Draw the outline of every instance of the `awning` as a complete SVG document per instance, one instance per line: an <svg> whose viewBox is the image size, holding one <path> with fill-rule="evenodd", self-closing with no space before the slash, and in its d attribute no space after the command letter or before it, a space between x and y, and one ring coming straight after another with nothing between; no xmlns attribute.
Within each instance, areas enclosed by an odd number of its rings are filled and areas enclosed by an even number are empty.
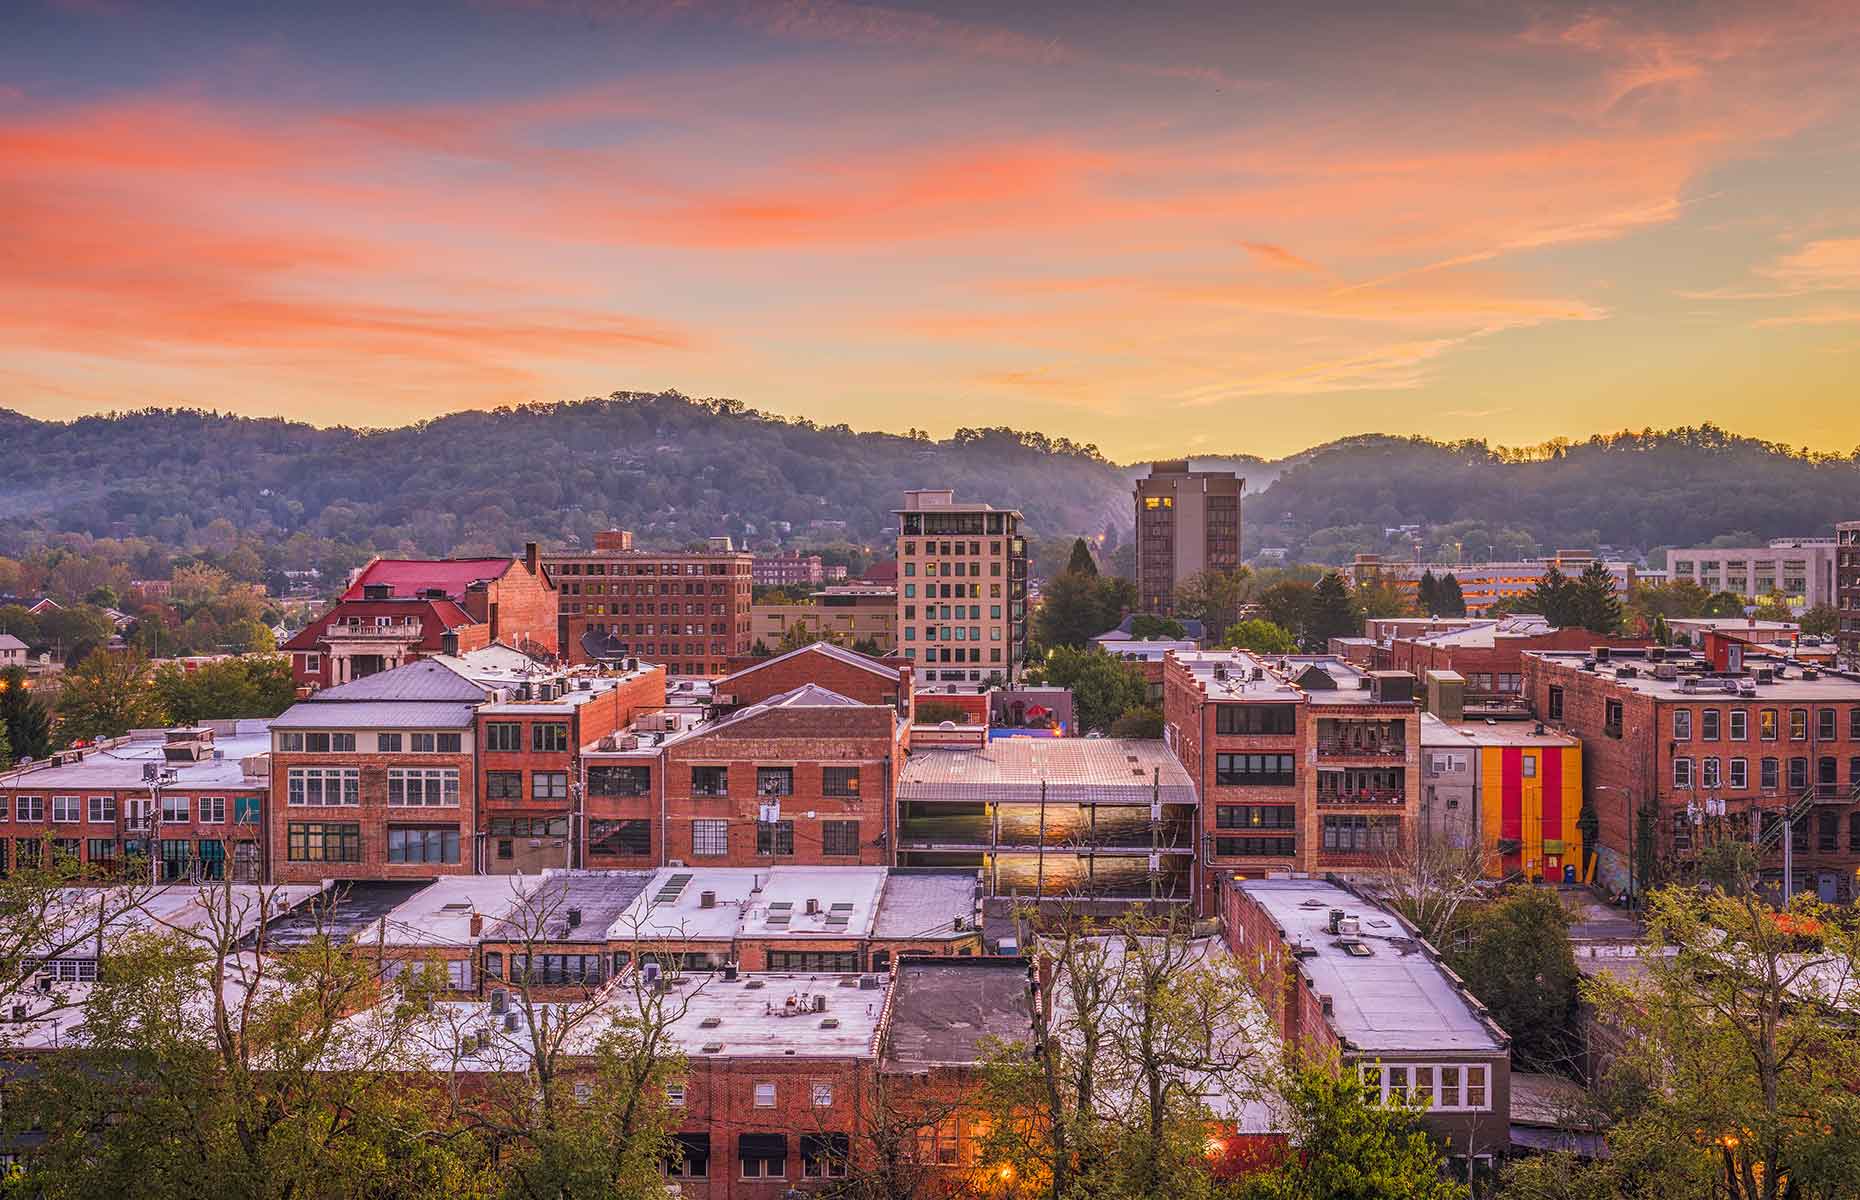
<svg viewBox="0 0 1860 1200"><path fill-rule="evenodd" d="M739 1156L743 1158L785 1158L787 1154L787 1136L779 1133L741 1133L738 1139Z"/></svg>

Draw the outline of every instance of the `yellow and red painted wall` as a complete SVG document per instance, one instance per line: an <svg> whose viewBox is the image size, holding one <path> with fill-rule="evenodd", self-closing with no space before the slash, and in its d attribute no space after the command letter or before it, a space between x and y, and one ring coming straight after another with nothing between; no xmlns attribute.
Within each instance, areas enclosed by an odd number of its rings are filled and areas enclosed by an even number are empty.
<svg viewBox="0 0 1860 1200"><path fill-rule="evenodd" d="M1479 750L1481 820L1488 875L1526 874L1531 879L1563 880L1567 866L1579 877L1583 870L1583 851L1577 823L1582 803L1581 745L1543 745L1539 746L1483 746Z"/></svg>

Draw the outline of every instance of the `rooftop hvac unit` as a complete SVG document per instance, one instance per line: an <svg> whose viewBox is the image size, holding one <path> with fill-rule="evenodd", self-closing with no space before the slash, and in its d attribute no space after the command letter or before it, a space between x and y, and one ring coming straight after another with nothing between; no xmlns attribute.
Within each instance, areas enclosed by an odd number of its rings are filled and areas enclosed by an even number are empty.
<svg viewBox="0 0 1860 1200"><path fill-rule="evenodd" d="M713 890L705 890L700 893L700 908L707 909L715 908L717 903L717 893Z"/></svg>
<svg viewBox="0 0 1860 1200"><path fill-rule="evenodd" d="M514 1032L520 1027L519 1015L515 1012L507 1012L504 1018L504 1027L506 1031Z"/></svg>
<svg viewBox="0 0 1860 1200"><path fill-rule="evenodd" d="M492 1014L501 1015L506 1011L508 1006L507 993L502 989L494 989L491 994L490 1001L490 1010Z"/></svg>
<svg viewBox="0 0 1860 1200"><path fill-rule="evenodd" d="M805 913L808 915L817 915L820 910L818 898L808 898L805 902Z"/></svg>
<svg viewBox="0 0 1860 1200"><path fill-rule="evenodd" d="M1807 680L1814 680L1819 678L1820 674L1819 669L1812 667L1803 667L1801 675L1802 679Z"/></svg>
<svg viewBox="0 0 1860 1200"><path fill-rule="evenodd" d="M650 960L641 964L641 978L649 985L656 984L661 975L661 968L659 962Z"/></svg>
<svg viewBox="0 0 1860 1200"><path fill-rule="evenodd" d="M1653 669L1653 677L1661 680L1670 681L1678 679L1678 671L1676 665L1660 661Z"/></svg>
<svg viewBox="0 0 1860 1200"><path fill-rule="evenodd" d="M597 749L603 752L612 752L618 750L618 739L613 735L607 735L598 740Z"/></svg>
<svg viewBox="0 0 1860 1200"><path fill-rule="evenodd" d="M585 691L592 691L592 680L584 678L576 681L576 686L578 690Z"/></svg>
<svg viewBox="0 0 1860 1200"><path fill-rule="evenodd" d="M1770 667L1757 667L1754 671L1754 683L1762 685L1769 685L1775 682L1776 674L1774 669Z"/></svg>
<svg viewBox="0 0 1860 1200"><path fill-rule="evenodd" d="M1340 937L1351 938L1361 937L1361 924L1360 917L1353 915L1346 915L1338 922L1338 933Z"/></svg>
<svg viewBox="0 0 1860 1200"><path fill-rule="evenodd" d="M726 982L735 982L738 977L738 965L734 962L726 962L723 967L723 977Z"/></svg>
<svg viewBox="0 0 1860 1200"><path fill-rule="evenodd" d="M1611 660L1611 647L1604 645L1592 646L1591 655L1597 662L1606 662Z"/></svg>
<svg viewBox="0 0 1860 1200"><path fill-rule="evenodd" d="M1637 678L1640 672L1636 667L1624 664L1617 668L1615 673L1617 678Z"/></svg>

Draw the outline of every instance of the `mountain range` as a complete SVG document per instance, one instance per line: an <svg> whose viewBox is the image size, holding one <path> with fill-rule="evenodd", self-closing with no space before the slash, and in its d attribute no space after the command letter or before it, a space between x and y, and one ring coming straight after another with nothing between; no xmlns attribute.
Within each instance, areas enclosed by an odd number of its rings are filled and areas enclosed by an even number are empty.
<svg viewBox="0 0 1860 1200"><path fill-rule="evenodd" d="M361 547L418 554L505 551L527 540L587 542L597 528L633 528L644 545L680 545L722 532L750 541L869 542L882 536L905 488L938 487L1025 512L1030 529L1043 536L1102 535L1108 548L1130 539L1130 482L1147 464L1116 465L1089 445L1004 428L964 429L938 441L922 433L863 433L760 413L734 400L698 400L675 393L618 393L604 399L459 413L403 427L364 431L187 410L141 410L55 422L0 409L0 553L21 553L59 533L147 538L181 550L195 545L215 520L266 542L303 534ZM1364 550L1473 558L1605 545L1631 552L1719 537L1826 534L1835 520L1860 517L1860 455L1814 454L1705 426L1560 441L1524 450L1373 434L1341 439L1277 461L1240 453L1195 457L1195 469L1232 469L1249 479L1244 508L1246 552L1282 547L1293 560L1341 562Z"/></svg>

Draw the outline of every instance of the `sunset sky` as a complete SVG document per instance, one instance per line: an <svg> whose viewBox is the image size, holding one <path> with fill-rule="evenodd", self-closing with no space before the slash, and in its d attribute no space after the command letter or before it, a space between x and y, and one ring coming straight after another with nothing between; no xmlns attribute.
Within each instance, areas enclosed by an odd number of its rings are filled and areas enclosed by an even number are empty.
<svg viewBox="0 0 1860 1200"><path fill-rule="evenodd" d="M0 405L45 418L152 405L202 406L330 424L395 425L459 409L669 388L866 430L1007 424L1098 443L1113 458L1228 451L1278 455L1353 432L1377 431L1508 442L1712 420L1743 433L1830 450L1860 445L1860 12L1855 1L1615 5L1202 2L901 5L534 0L272 4L98 0L8 0L0 6Z"/></svg>

